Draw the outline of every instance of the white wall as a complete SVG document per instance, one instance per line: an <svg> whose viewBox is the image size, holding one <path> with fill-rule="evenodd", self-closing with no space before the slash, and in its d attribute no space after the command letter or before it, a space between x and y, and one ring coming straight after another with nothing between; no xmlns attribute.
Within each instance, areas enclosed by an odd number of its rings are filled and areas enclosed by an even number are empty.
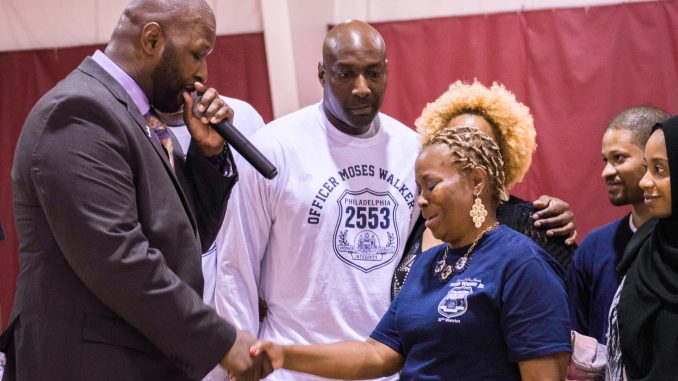
<svg viewBox="0 0 678 381"><path fill-rule="evenodd" d="M504 12L518 10L529 10L570 7L580 7L642 1L646 0L520 0L475 0L471 1L449 0L352 0L346 1L336 0L335 5L335 15L334 22L337 23L350 18L358 18L373 22L391 21L463 15Z"/></svg>
<svg viewBox="0 0 678 381"><path fill-rule="evenodd" d="M316 77L318 62L321 58L321 47L327 25L353 18L374 22L524 10L544 9L558 7L578 7L647 0L453 0L207 0L214 10L217 20L217 35L224 35L265 31L265 36L274 114L280 116L319 100L322 93ZM86 45L107 42L119 15L129 0L0 0L0 51Z"/></svg>
<svg viewBox="0 0 678 381"><path fill-rule="evenodd" d="M87 45L107 42L119 16L130 0L0 0L0 51L19 50ZM217 34L221 35L245 33L262 31L260 0L207 0L214 10L217 21Z"/></svg>

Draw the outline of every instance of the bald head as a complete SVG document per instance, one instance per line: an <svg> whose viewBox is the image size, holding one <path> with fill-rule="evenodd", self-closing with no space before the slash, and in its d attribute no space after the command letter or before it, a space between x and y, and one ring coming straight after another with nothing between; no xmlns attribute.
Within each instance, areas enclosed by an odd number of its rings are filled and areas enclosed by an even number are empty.
<svg viewBox="0 0 678 381"><path fill-rule="evenodd" d="M212 50L216 36L216 26L214 14L208 4L203 0L132 0L123 12L113 33L105 53L140 86L153 106L162 111L169 112L177 111L183 103L182 91L191 91L195 82L203 82L207 80L207 68L205 58Z"/></svg>
<svg viewBox="0 0 678 381"><path fill-rule="evenodd" d="M323 109L330 122L342 132L352 135L364 135L375 126L373 122L381 106L386 87L387 69L384 40L378 31L365 22L354 20L337 25L328 32L323 44L323 61L318 66L318 77L324 89Z"/></svg>
<svg viewBox="0 0 678 381"><path fill-rule="evenodd" d="M323 59L325 62L333 60L342 55L342 52L351 52L369 49L375 49L381 52L382 56L385 58L385 43L380 33L370 25L362 21L356 20L349 20L334 27L327 33L323 46Z"/></svg>
<svg viewBox="0 0 678 381"><path fill-rule="evenodd" d="M140 33L144 25L154 22L159 24L164 28L173 28L181 25L185 23L195 22L199 20L215 25L215 20L213 12L207 3L203 0L132 0L125 9L118 21L111 38L111 42L128 39L136 34Z"/></svg>

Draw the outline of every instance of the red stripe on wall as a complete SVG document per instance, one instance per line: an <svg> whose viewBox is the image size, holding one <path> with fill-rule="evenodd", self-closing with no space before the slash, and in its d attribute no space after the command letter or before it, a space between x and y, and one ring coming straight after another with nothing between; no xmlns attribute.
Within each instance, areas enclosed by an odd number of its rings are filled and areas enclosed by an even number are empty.
<svg viewBox="0 0 678 381"><path fill-rule="evenodd" d="M538 149L531 169L523 183L517 186L513 193L531 200L541 194L550 194L566 200L573 206L581 234L627 212L628 208L610 207L601 178L600 139L608 120L622 109L637 104L653 104L673 113L678 112L678 98L674 89L678 83L678 1L659 1L600 7L523 12L375 24L387 40L389 63L389 88L382 110L411 126L425 104L435 99L456 79L478 79L487 84L496 81L502 82L532 109L538 133ZM17 240L12 218L9 172L17 138L25 116L38 98L75 67L94 47L7 53L0 53L0 71L2 78L0 94L0 217L6 229L7 241L0 241L0 305L5 325L13 298L17 268ZM209 59L210 84L228 95L250 101L268 122L272 116L263 34L218 37L215 51Z"/></svg>

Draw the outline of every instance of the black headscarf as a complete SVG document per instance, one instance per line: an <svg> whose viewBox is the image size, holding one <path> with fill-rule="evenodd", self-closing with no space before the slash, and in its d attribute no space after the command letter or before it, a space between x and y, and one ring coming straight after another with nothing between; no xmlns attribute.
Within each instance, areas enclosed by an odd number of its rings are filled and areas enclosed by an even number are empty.
<svg viewBox="0 0 678 381"><path fill-rule="evenodd" d="M656 124L653 130L663 129L668 157L671 191L671 215L666 218L658 219L656 226L644 243L640 246L635 260L628 270L617 309L618 313L622 358L628 378L632 380L645 379L672 379L678 375L678 307L678 116Z"/></svg>

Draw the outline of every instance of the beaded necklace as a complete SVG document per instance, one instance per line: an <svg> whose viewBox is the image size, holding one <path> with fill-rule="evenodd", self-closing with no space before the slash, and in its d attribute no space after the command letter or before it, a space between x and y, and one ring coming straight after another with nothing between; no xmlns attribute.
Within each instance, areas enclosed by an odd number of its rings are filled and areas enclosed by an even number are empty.
<svg viewBox="0 0 678 381"><path fill-rule="evenodd" d="M481 238L487 233L495 229L500 223L496 222L480 233L474 240L465 254L457 260L454 266L447 263L449 245L446 245L443 256L437 263L434 269L434 276L440 277L441 281L446 281L450 276L463 273L468 268L470 261L470 255Z"/></svg>

